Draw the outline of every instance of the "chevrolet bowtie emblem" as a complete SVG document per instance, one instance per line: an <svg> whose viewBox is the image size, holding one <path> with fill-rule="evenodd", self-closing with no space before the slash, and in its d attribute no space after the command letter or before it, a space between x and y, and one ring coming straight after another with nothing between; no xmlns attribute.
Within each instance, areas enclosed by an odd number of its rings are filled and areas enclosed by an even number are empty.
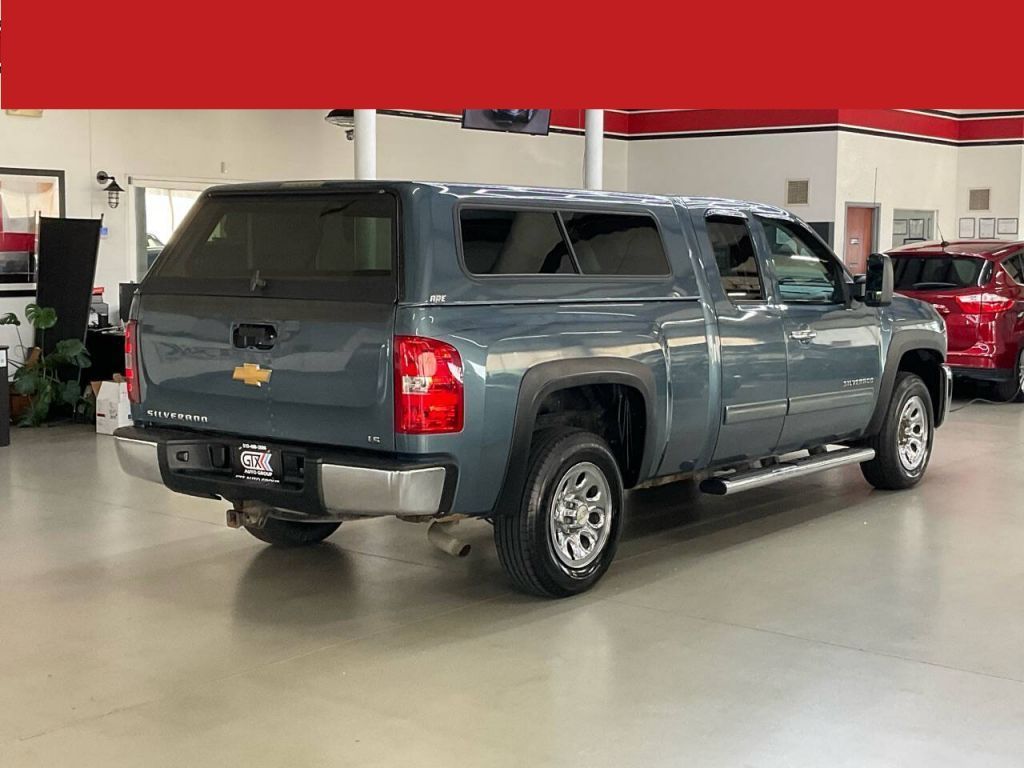
<svg viewBox="0 0 1024 768"><path fill-rule="evenodd" d="M234 369L232 378L236 381L240 381L249 386L261 387L264 383L268 383L271 377L272 370L262 370L259 364L246 363Z"/></svg>

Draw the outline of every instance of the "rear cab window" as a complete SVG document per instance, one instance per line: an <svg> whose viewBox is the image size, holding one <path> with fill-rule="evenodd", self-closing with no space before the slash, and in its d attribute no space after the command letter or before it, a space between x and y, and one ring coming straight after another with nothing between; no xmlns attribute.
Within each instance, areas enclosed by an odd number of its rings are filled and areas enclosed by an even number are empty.
<svg viewBox="0 0 1024 768"><path fill-rule="evenodd" d="M669 276L670 269L659 229L653 216L641 213L595 212L563 210L523 210L512 207L490 208L467 206L459 209L459 230L464 266L472 275L529 275L558 274L592 276Z"/></svg>
<svg viewBox="0 0 1024 768"><path fill-rule="evenodd" d="M147 290L183 293L317 299L354 298L369 301L394 301L397 296L397 200L392 194L383 193L272 193L209 195L199 201L175 238L168 244L146 279Z"/></svg>

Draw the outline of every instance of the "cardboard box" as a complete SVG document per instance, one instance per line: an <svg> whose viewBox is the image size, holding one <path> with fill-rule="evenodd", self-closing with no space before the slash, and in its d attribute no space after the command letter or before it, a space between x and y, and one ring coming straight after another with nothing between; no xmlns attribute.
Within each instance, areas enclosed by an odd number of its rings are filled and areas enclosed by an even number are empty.
<svg viewBox="0 0 1024 768"><path fill-rule="evenodd" d="M109 435L119 428L129 426L133 423L130 414L130 405L127 389L127 384L121 376L116 376L114 381L105 381L91 384L95 393L96 411L96 433Z"/></svg>

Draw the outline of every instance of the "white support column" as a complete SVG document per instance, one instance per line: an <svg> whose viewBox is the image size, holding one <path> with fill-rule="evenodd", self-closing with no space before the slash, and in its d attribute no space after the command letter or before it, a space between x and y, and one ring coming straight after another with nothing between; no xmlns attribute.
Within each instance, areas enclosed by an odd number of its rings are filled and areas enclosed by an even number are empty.
<svg viewBox="0 0 1024 768"><path fill-rule="evenodd" d="M601 190L603 186L603 149L604 127L604 110L588 109L585 113L585 185L588 190Z"/></svg>
<svg viewBox="0 0 1024 768"><path fill-rule="evenodd" d="M355 179L360 180L376 180L376 110L354 109Z"/></svg>

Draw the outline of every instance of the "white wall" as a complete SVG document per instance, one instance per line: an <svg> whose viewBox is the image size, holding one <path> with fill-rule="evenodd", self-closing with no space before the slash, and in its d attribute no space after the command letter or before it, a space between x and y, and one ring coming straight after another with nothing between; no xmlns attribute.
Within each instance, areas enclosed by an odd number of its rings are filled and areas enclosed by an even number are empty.
<svg viewBox="0 0 1024 768"><path fill-rule="evenodd" d="M803 133L793 134L664 139L628 142L628 189L632 191L717 196L759 201L785 207L786 180L809 179L809 206L789 206L795 214L808 221L832 221L835 215L836 163L836 133Z"/></svg>
<svg viewBox="0 0 1024 768"><path fill-rule="evenodd" d="M92 188L97 186L94 179L91 187L86 182L90 170L89 155L90 148L88 112L59 111L48 115L45 119L19 118L0 113L0 167L22 167L64 170L66 174L66 201L68 216L88 217L92 215ZM24 321L22 309L31 299L26 298L0 299L0 315L14 310ZM13 349L17 338L12 328L4 327L0 329L0 343L12 346L12 357L16 358ZM31 343L32 333L22 330L26 342Z"/></svg>
<svg viewBox="0 0 1024 768"><path fill-rule="evenodd" d="M120 207L111 211L94 175L101 169L113 174L126 189L130 178L206 182L353 177L353 151L342 130L323 121L326 110L67 111L47 109L41 118L14 117L0 112L0 166L65 170L68 217L103 217L109 233L101 244L95 284L104 286L112 314L117 308L117 284L136 277L131 193L123 196ZM378 173L381 178L466 181L569 187L583 186L583 136L559 134L532 137L464 130L456 123L382 115L378 124ZM609 189L626 189L626 142L606 140L605 183ZM21 311L29 299L0 299L0 312ZM12 344L14 337L10 329L1 329L0 344Z"/></svg>
<svg viewBox="0 0 1024 768"><path fill-rule="evenodd" d="M582 135L552 133L545 137L514 135L464 129L457 123L381 115L378 124L378 176L382 178L446 181L460 181L571 188L584 187L584 139ZM627 142L607 138L604 143L605 159L604 185L608 190L627 190L626 162Z"/></svg>
<svg viewBox="0 0 1024 768"><path fill-rule="evenodd" d="M1018 229L1024 219L1024 191L1021 186L1024 175L1024 146L965 146L960 149L958 155L958 172L956 196L956 216L974 218L1018 218ZM987 188L991 190L989 211L969 211L969 190ZM1019 234L999 236L1007 239L1024 239Z"/></svg>
<svg viewBox="0 0 1024 768"><path fill-rule="evenodd" d="M842 255L845 235L846 203L880 203L879 244L883 250L891 246L893 209L937 210L937 225L948 240L956 237L956 204L957 154L960 148L921 142L840 132L838 137L835 209L833 215L836 222L836 251Z"/></svg>

